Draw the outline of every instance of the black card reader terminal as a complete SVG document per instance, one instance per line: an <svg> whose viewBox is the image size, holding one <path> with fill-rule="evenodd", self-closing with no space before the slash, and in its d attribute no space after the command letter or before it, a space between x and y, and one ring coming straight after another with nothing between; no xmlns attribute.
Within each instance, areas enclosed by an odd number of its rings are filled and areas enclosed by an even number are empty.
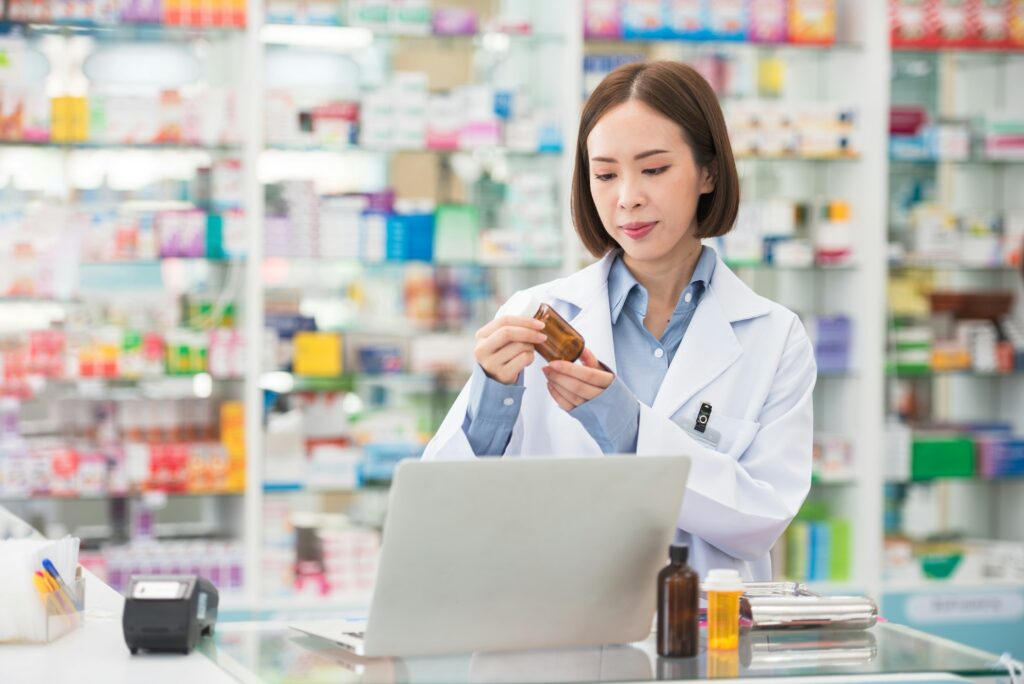
<svg viewBox="0 0 1024 684"><path fill-rule="evenodd" d="M140 651L191 653L202 635L212 635L217 616L219 599L216 587L207 579L196 576L133 576L130 581L126 597L122 623L126 643L133 656Z"/></svg>

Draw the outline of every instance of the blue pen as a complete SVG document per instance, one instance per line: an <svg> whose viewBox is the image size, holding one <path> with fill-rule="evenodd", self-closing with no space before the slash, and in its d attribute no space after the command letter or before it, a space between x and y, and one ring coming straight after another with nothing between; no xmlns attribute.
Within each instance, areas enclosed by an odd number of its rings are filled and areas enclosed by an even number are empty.
<svg viewBox="0 0 1024 684"><path fill-rule="evenodd" d="M44 558L42 564L47 573L55 580L66 597L74 604L76 609L81 609L81 606L75 594L64 581L55 567L49 559Z"/></svg>

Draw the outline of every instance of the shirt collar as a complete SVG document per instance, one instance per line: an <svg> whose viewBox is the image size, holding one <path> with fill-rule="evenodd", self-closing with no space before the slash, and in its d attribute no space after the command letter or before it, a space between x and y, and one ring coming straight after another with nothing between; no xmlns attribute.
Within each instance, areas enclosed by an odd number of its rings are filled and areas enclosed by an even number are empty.
<svg viewBox="0 0 1024 684"><path fill-rule="evenodd" d="M610 312L612 325L616 324L617 320L631 293L636 287L636 294L631 305L642 315L646 314L647 302L647 291L636 279L623 262L622 253L618 253L610 269L607 280ZM694 287L694 297L699 301L700 296L710 283L714 273L717 259L714 250L703 247L688 287ZM682 295L675 310L685 306Z"/></svg>

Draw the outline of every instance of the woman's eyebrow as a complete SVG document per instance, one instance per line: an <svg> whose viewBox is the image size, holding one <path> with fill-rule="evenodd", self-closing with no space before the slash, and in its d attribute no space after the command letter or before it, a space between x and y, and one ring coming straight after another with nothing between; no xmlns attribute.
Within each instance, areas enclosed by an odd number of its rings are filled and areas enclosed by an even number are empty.
<svg viewBox="0 0 1024 684"><path fill-rule="evenodd" d="M638 154L634 156L633 160L640 160L657 154L668 153L668 150L658 149L650 150ZM598 162L617 163L616 159L608 157L592 157L590 161Z"/></svg>

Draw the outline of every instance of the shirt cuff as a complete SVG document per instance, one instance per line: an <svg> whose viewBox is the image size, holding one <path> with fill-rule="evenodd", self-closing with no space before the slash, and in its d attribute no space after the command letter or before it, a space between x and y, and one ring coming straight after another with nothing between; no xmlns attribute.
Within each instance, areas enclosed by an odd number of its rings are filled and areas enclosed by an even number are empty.
<svg viewBox="0 0 1024 684"><path fill-rule="evenodd" d="M506 385L487 376L479 364L475 364L470 382L470 393L466 416L463 422L463 430L467 437L474 452L478 456L501 455L507 446L520 410L525 389L521 373L515 385Z"/></svg>
<svg viewBox="0 0 1024 684"><path fill-rule="evenodd" d="M639 402L621 379L617 375L611 385L597 396L572 409L569 413L578 420L599 445L605 454L628 453L635 453L638 439L640 409Z"/></svg>

